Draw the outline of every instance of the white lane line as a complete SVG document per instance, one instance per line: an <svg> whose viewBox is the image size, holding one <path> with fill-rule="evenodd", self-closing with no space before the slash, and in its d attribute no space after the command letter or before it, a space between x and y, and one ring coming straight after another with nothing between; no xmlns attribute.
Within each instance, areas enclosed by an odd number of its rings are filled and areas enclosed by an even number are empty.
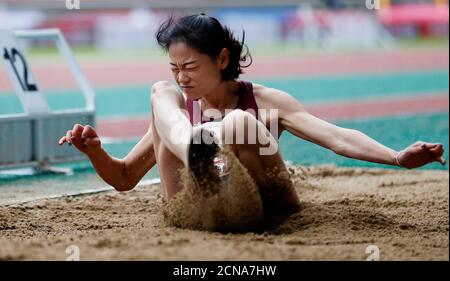
<svg viewBox="0 0 450 281"><path fill-rule="evenodd" d="M34 197L29 199L21 200L4 204L1 204L1 206L10 206L18 204L27 203L37 201L44 199L54 199L64 197L73 197L92 194L95 194L103 192L111 191L115 190L113 187L109 186L103 186L103 187L88 189L81 191L77 192L46 196ZM161 183L160 182L160 178L153 178L155 179L150 179L142 180L137 184L135 188L141 188L145 186L153 185Z"/></svg>

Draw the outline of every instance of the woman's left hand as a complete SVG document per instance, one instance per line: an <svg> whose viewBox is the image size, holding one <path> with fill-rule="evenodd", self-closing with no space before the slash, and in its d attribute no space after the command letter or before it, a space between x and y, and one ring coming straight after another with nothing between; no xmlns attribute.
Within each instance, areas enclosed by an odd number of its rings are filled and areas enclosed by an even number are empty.
<svg viewBox="0 0 450 281"><path fill-rule="evenodd" d="M444 150L443 145L439 143L416 142L405 149L399 152L397 156L397 161L400 166L409 169L417 168L432 162L438 162L445 166L446 160L442 157Z"/></svg>

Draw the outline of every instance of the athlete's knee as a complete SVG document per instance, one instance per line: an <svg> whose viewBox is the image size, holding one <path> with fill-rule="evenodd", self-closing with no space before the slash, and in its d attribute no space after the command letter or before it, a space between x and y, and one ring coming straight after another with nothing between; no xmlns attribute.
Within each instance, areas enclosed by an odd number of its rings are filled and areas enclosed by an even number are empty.
<svg viewBox="0 0 450 281"><path fill-rule="evenodd" d="M168 81L158 81L153 84L151 90L151 94L153 95L164 90L168 88L175 87Z"/></svg>
<svg viewBox="0 0 450 281"><path fill-rule="evenodd" d="M150 97L153 105L154 101L158 99L170 96L171 93L176 93L177 91L176 87L171 83L167 81L158 81L152 85Z"/></svg>
<svg viewBox="0 0 450 281"><path fill-rule="evenodd" d="M257 140L256 136L257 132L258 120L251 113L238 109L227 114L224 119L222 125L222 140L227 144L256 144Z"/></svg>
<svg viewBox="0 0 450 281"><path fill-rule="evenodd" d="M178 90L173 84L167 81L160 81L155 83L152 87L150 99L151 99L151 109L153 117L154 117L155 108L159 107L163 104L167 105L169 104L177 108L185 109L182 101L183 99ZM171 116L169 113L160 111L160 114L163 114L163 117Z"/></svg>
<svg viewBox="0 0 450 281"><path fill-rule="evenodd" d="M227 114L224 118L224 121L230 120L243 119L255 119L253 115L248 112L241 109L235 109Z"/></svg>
<svg viewBox="0 0 450 281"><path fill-rule="evenodd" d="M241 128L245 128L251 125L256 125L258 121L257 120L253 115L246 111L244 111L240 109L236 109L226 115L223 120L223 129L226 130L235 130Z"/></svg>
<svg viewBox="0 0 450 281"><path fill-rule="evenodd" d="M223 121L222 132L222 142L234 146L237 150L248 149L252 150L257 149L260 155L272 155L278 152L278 145L277 141L263 123L259 122L254 115L248 112L240 110L235 110L227 114Z"/></svg>

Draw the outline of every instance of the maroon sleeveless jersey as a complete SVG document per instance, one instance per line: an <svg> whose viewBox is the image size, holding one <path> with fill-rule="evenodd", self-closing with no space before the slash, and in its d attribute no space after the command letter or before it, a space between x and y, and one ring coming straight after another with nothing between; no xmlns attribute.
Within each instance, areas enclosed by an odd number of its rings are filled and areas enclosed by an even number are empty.
<svg viewBox="0 0 450 281"><path fill-rule="evenodd" d="M234 109L240 109L248 112L258 118L259 115L258 108L253 92L253 87L251 82L239 81L238 97L238 101L237 105ZM201 110L199 102L196 100L186 99L186 107L189 113L189 117L191 125L196 125L215 121L215 120L203 116L203 112Z"/></svg>

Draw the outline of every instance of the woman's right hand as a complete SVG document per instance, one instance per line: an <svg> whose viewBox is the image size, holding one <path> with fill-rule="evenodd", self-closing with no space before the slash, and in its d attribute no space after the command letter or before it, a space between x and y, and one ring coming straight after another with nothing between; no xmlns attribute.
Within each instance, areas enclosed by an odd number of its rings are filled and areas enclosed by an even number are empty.
<svg viewBox="0 0 450 281"><path fill-rule="evenodd" d="M79 124L75 124L72 130L68 130L65 136L61 137L58 143L62 146L66 141L70 145L74 145L77 149L84 153L89 154L87 153L93 152L101 148L101 141L93 127L89 125L84 126Z"/></svg>

